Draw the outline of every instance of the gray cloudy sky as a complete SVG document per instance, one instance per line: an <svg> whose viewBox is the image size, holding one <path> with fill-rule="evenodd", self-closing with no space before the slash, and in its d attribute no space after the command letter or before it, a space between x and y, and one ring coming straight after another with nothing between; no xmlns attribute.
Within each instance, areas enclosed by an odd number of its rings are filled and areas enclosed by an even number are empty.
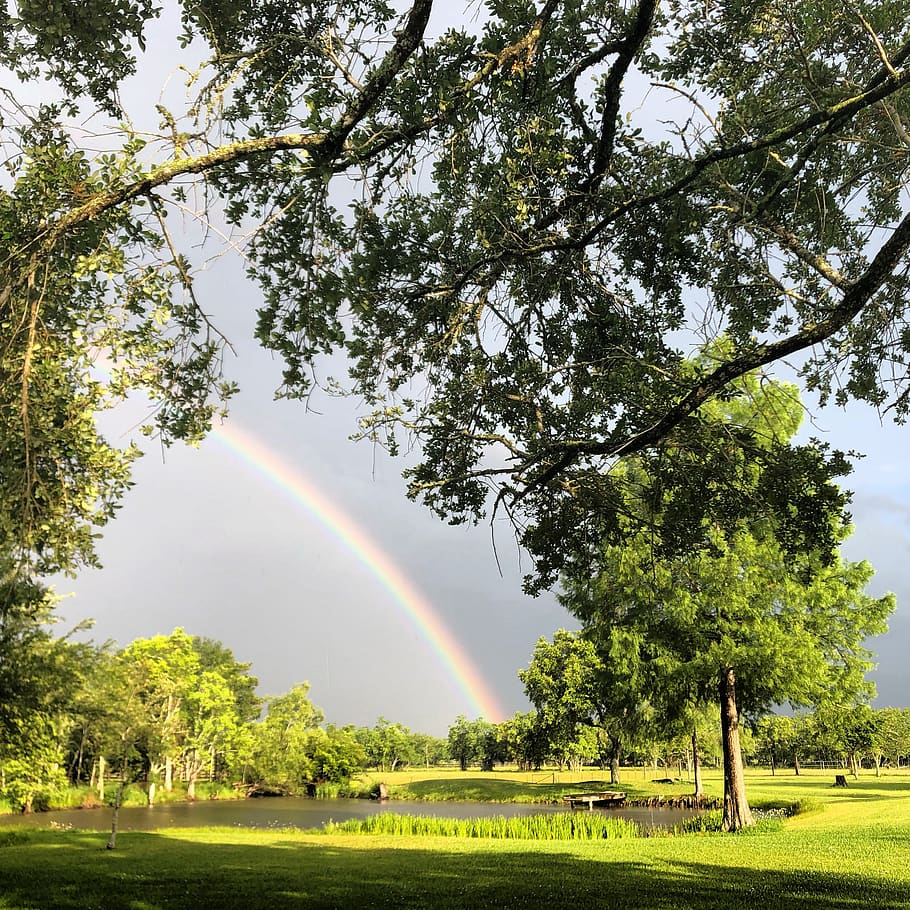
<svg viewBox="0 0 910 910"><path fill-rule="evenodd" d="M300 504L212 438L197 451L178 447L162 452L151 445L135 471L136 484L99 546L104 569L57 582L59 593L73 592L59 610L70 621L93 616L96 640L112 638L122 645L135 638L169 633L175 626L223 641L240 660L251 661L264 693L279 693L302 679L311 682L313 699L334 723L372 724L380 714L425 732L443 734L458 713L475 714L475 707L418 628L368 569ZM245 389L233 405L231 421L299 471L370 536L421 593L471 659L506 715L528 707L515 672L526 665L536 639L573 622L550 595L532 599L522 595L520 558L506 526L496 533L502 576L492 552L490 526L452 528L405 498L400 462L346 438L355 430L355 403L315 396L309 414L303 403L273 401L281 366L249 340L258 291L244 281L240 262L227 258L213 264L203 283L202 298L236 346L238 357L228 368ZM873 643L880 656L878 704L907 705L910 681L908 602L910 598L910 488L904 456L907 430L881 426L871 411L821 411L811 434L866 453L852 478L856 533L844 548L850 559L868 558L878 570L872 592L896 591L899 604L888 635ZM151 68L126 94L134 110L152 110L173 58L157 53L154 33L149 40ZM143 409L137 404L105 417L104 431L123 442L136 437ZM439 32L460 15L460 8L441 5L430 31ZM155 28L160 36L175 29L167 15Z"/></svg>

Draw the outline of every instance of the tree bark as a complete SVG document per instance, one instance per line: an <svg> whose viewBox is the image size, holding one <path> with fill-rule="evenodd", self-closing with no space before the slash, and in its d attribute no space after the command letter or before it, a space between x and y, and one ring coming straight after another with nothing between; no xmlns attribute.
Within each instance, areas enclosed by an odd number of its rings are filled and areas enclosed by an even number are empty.
<svg viewBox="0 0 910 910"><path fill-rule="evenodd" d="M610 781L611 785L615 785L619 783L620 777L620 752L622 743L620 738L616 736L610 736L611 743L610 764Z"/></svg>
<svg viewBox="0 0 910 910"><path fill-rule="evenodd" d="M694 797L698 802L704 797L702 774L702 768L699 753L699 747L696 729L693 728L691 740L692 748L692 761L694 784Z"/></svg>
<svg viewBox="0 0 910 910"><path fill-rule="evenodd" d="M165 756L165 770L164 787L166 792L170 793L173 789L173 762L171 756Z"/></svg>
<svg viewBox="0 0 910 910"><path fill-rule="evenodd" d="M127 766L125 761L121 769L121 777L118 785L114 802L112 817L111 832L107 845L107 849L111 850L115 849L118 830L120 808L127 775Z"/></svg>
<svg viewBox="0 0 910 910"><path fill-rule="evenodd" d="M719 684L724 774L724 794L723 831L736 831L754 824L754 819L749 806L745 788L739 730L739 722L736 701L734 668L729 666L721 668Z"/></svg>

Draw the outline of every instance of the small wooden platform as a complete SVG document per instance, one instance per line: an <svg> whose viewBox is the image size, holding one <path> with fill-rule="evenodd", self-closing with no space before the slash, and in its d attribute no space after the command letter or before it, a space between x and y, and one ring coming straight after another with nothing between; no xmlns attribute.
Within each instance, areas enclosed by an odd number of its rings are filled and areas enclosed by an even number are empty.
<svg viewBox="0 0 910 910"><path fill-rule="evenodd" d="M595 805L602 806L621 806L626 800L626 792L610 791L590 792L564 795L562 799L564 803L568 803L573 809L586 805L590 812Z"/></svg>

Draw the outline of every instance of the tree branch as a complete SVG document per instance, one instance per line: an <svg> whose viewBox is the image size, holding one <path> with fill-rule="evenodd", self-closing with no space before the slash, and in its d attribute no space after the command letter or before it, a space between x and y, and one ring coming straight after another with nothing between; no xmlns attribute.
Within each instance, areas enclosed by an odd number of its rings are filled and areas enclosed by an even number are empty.
<svg viewBox="0 0 910 910"><path fill-rule="evenodd" d="M692 414L719 391L741 376L826 340L856 317L910 249L910 213L902 220L861 277L850 285L839 305L834 308L826 319L808 326L779 341L759 346L753 351L734 358L718 367L695 386L649 428L620 440L608 440L598 443L580 441L576 444L563 444L563 450L555 466L562 470L582 455L602 455L620 457L644 450L662 440L686 418ZM540 485L555 476L552 468L543 473L535 485ZM557 446L550 451L559 451Z"/></svg>

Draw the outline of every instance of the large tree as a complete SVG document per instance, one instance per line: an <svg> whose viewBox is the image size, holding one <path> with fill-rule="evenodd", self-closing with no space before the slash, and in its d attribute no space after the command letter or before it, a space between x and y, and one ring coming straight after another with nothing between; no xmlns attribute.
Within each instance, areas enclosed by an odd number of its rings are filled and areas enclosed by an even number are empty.
<svg viewBox="0 0 910 910"><path fill-rule="evenodd" d="M798 559L787 553L773 537L745 530L733 535L714 533L711 548L670 558L655 550L653 538L637 531L624 546L603 546L598 576L569 578L563 603L581 619L592 639L620 629L639 650L638 660L651 666L652 700L668 712L684 712L694 705L714 704L719 711L724 763L724 829L735 830L753 823L744 781L740 736L742 715L757 717L777 704L816 705L837 692L844 696L870 693L863 674L872 666L864 639L886 631L886 620L894 606L893 594L876 600L864 594L873 569L866 563L835 562L823 567L810 554Z"/></svg>
<svg viewBox="0 0 910 910"><path fill-rule="evenodd" d="M723 434L700 406L746 372L798 354L805 383L827 398L861 398L904 416L908 411L906 299L910 217L904 189L910 158L910 4L905 0L736 0L721 4L540 0L539 5L490 1L483 17L431 35L432 0L417 0L401 15L381 0L182 2L173 33L149 28L159 10L150 0L44 4L20 0L4 9L0 59L23 82L42 79L50 103L36 109L5 95L2 130L8 177L0 193L0 319L6 336L0 363L0 545L45 571L93 559L91 527L113 514L134 451L118 451L97 435L96 411L139 387L160 404L152 421L166 439L198 439L234 388L220 368L224 341L193 285L194 241L168 226L167 212L208 210L245 242L251 276L262 286L257 337L285 358L284 394L304 397L320 354L339 349L351 358L351 388L376 406L363 432L384 441L402 426L423 441L423 458L410 474L413 494L455 521L483 514L491 486L537 557L540 585L562 570L562 546L618 531L627 476L615 470L618 458L636 453L661 465L690 508L670 534L679 549L704 543L702 515L731 526L746 513L765 513L790 525L791 543L836 544L828 527L810 521L827 455L814 446L757 452L749 433ZM185 65L189 102L166 96L156 109L125 110L130 78L163 58ZM739 474L725 472L733 449L778 464L776 485L728 495ZM694 371L684 357L689 341L723 332L729 342ZM673 470L668 452L696 452L688 470ZM106 376L91 368L100 353L108 360Z"/></svg>

